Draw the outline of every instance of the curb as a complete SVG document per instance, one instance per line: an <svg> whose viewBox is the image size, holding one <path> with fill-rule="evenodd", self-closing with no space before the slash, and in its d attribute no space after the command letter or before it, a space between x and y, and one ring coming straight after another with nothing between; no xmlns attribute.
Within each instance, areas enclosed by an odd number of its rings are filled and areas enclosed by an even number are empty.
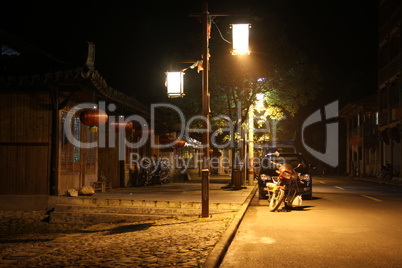
<svg viewBox="0 0 402 268"><path fill-rule="evenodd" d="M223 234L221 238L215 246L212 251L208 256L202 267L209 268L218 268L220 265L224 257L227 250L230 245L245 214L258 188L255 184L254 188L249 195L246 200L242 205L241 209L239 210L233 220L229 226Z"/></svg>

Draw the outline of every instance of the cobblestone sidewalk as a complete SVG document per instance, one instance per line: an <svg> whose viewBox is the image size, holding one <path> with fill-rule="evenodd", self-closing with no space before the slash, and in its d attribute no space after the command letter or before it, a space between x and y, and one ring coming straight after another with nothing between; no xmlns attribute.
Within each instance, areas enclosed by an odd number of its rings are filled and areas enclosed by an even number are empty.
<svg viewBox="0 0 402 268"><path fill-rule="evenodd" d="M16 217L0 214L1 227L0 248L0 267L201 267L216 244L235 217L236 212L226 212L219 214L215 214L208 218L200 218L196 216L184 216L166 219L138 222L126 222L110 224L103 223L90 226L60 224L56 225L47 223L40 215Z"/></svg>

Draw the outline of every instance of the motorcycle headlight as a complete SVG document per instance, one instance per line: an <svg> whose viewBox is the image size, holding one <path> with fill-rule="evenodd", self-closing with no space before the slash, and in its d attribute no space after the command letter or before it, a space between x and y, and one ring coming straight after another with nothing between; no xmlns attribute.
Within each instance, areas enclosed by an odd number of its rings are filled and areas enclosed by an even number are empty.
<svg viewBox="0 0 402 268"><path fill-rule="evenodd" d="M288 179L290 179L292 175L291 173L284 171L286 172L284 172L281 174L283 178Z"/></svg>
<svg viewBox="0 0 402 268"><path fill-rule="evenodd" d="M271 191L278 185L275 183L267 182L266 185L269 191L270 189Z"/></svg>

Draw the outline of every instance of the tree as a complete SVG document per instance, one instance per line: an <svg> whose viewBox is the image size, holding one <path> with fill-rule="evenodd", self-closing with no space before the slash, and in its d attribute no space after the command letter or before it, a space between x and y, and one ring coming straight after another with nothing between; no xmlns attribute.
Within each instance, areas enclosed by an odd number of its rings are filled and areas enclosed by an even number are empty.
<svg viewBox="0 0 402 268"><path fill-rule="evenodd" d="M265 108L257 114L272 125L284 118L290 119L304 106L314 99L321 88L322 78L317 66L310 62L306 54L291 43L284 33L283 29L272 29L271 31L255 29L255 31L260 33L256 42L260 45L255 53L248 56L225 56L220 60L211 61L211 105L213 114L224 114L232 118L235 124L244 124L251 106L256 100L257 94L264 94L264 102ZM279 122L276 130L289 137L296 130L280 127L285 123ZM241 118L235 120L235 112L241 103Z"/></svg>

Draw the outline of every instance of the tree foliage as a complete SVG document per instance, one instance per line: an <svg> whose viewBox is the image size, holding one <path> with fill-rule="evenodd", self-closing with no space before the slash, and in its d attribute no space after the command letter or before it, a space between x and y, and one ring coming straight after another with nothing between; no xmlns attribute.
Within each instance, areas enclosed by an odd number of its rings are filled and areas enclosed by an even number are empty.
<svg viewBox="0 0 402 268"><path fill-rule="evenodd" d="M285 118L290 119L304 106L314 99L321 89L322 78L318 67L309 61L308 56L295 45L290 42L282 29L272 27L272 29L252 29L259 33L255 42L259 44L250 55L238 56L227 55L218 60L211 60L211 104L213 114L225 114L232 118L238 114L233 112L238 110L241 104L241 118L232 122L242 124L246 121L251 105L255 103L257 94L264 94L264 109L257 112L260 125L265 119L265 124L275 125L276 131L287 137L292 136L295 130L290 128L289 124L284 122L277 122ZM268 135L266 138L273 138Z"/></svg>

